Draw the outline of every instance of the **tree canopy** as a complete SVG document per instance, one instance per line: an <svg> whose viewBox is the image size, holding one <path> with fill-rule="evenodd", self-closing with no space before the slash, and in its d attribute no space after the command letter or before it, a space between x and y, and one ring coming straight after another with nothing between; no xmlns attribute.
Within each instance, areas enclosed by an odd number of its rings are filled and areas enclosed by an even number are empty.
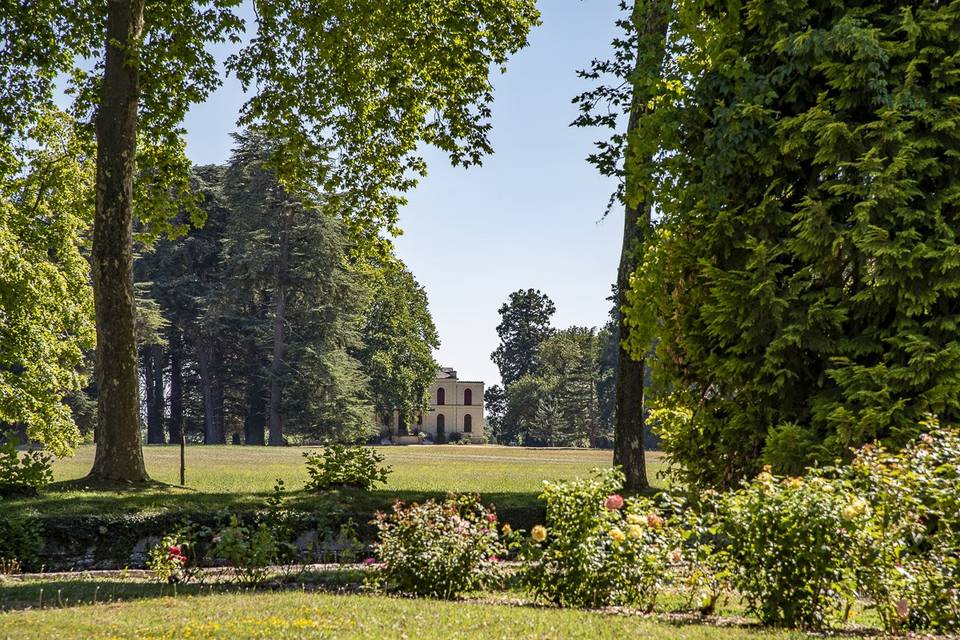
<svg viewBox="0 0 960 640"><path fill-rule="evenodd" d="M960 419L960 343L956 330L960 309L957 228L960 194L960 117L957 112L960 7L955 3L792 3L751 0L740 4L672 2L666 66L650 66L633 82L656 91L631 140L639 156L654 157L653 166L626 164L641 189L654 193L660 223L643 248L641 266L633 278L629 319L637 330L628 337L634 354L645 352L655 334L660 340L653 369L662 394L657 415L666 448L694 481L729 485L768 462L785 472L847 454L848 448L878 439L898 446L917 433L922 415L931 413L948 422Z"/></svg>
<svg viewBox="0 0 960 640"><path fill-rule="evenodd" d="M5 6L0 32L6 64L0 67L0 172L4 181L20 169L16 141L26 137L40 115L53 103L56 78L67 77L76 121L96 144L96 198L91 259L97 332L98 448L91 477L98 480L142 481L146 479L136 422L139 415L133 281L133 222L146 237L177 230L170 224L182 207L200 214L190 184L181 123L191 105L204 100L222 81L208 45L226 40L240 43L240 33L249 27L249 40L225 64L252 96L241 109L240 125L260 127L277 145L272 161L284 185L336 194L337 209L361 248L382 245L381 229L393 229L402 195L426 169L416 150L421 142L438 146L458 164L475 164L489 151L490 73L526 44L527 32L539 19L533 0L498 0L484 3L394 0L253 3L255 18L246 25L237 11L241 0L118 0L66 3L43 1Z"/></svg>

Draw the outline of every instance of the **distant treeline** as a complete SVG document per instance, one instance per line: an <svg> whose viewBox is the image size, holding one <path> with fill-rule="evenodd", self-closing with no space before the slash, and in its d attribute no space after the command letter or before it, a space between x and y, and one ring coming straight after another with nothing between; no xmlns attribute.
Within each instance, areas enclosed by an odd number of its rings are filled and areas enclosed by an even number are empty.
<svg viewBox="0 0 960 640"><path fill-rule="evenodd" d="M271 142L256 132L236 135L236 146L229 164L194 167L191 180L207 220L198 228L181 219L186 232L144 250L135 265L142 408L148 443L178 442L183 432L189 440L204 443L282 444L291 436L312 440L356 441L377 432L376 416L398 408L412 414L421 404L437 367L431 353L439 344L424 290L390 250L356 252L329 196L287 191L269 165ZM83 398L73 400L75 412L89 431L94 423L93 387Z"/></svg>

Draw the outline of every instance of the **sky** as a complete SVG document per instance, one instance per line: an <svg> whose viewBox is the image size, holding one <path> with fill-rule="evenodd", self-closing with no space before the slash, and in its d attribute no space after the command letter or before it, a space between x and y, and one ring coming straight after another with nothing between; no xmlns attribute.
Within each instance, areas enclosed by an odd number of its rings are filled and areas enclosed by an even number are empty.
<svg viewBox="0 0 960 640"><path fill-rule="evenodd" d="M539 0L543 24L530 33L530 44L507 63L507 74L493 76L495 91L491 139L494 152L480 167L454 168L442 153L424 150L430 173L408 197L409 202L401 211L400 226L404 234L395 240L396 251L426 290L442 345L435 355L441 365L455 368L461 378L499 384L499 374L489 355L498 345L499 308L513 290L539 288L554 301L557 311L553 319L555 327L603 325L608 315L610 288L615 279L622 231L622 217L615 213L603 220L607 202L615 185L584 160L602 133L568 126L578 113L570 98L591 86L575 74L595 57L605 57L616 34L617 0ZM195 164L224 163L229 156L236 117L244 97L236 80L229 77L218 91L190 111L186 120L188 155Z"/></svg>

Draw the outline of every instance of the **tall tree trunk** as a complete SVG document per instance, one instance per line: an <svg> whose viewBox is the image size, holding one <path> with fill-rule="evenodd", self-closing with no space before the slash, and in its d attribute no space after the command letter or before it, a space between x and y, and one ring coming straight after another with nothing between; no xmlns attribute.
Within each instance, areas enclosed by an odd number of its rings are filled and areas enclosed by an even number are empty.
<svg viewBox="0 0 960 640"><path fill-rule="evenodd" d="M269 408L269 446L283 446L281 402L282 386L281 380L284 370L284 361L285 347L284 340L286 296L286 283L289 259L289 240L288 235L289 215L285 208L280 213L279 246L279 253L277 262L275 284L273 354L271 373Z"/></svg>
<svg viewBox="0 0 960 640"><path fill-rule="evenodd" d="M165 393L164 374L166 354L162 345L152 345L146 350L150 357L146 359L146 365L149 370L147 396L147 444L165 444L164 431Z"/></svg>
<svg viewBox="0 0 960 640"><path fill-rule="evenodd" d="M267 407L267 391L265 387L260 352L255 341L251 340L248 346L246 373L246 403L247 409L244 421L244 441L246 445L265 445L264 435Z"/></svg>
<svg viewBox="0 0 960 640"><path fill-rule="evenodd" d="M180 443L183 433L184 424L183 419L183 347L181 329L175 325L171 325L168 341L170 354L170 386L169 401L170 405L169 428L169 442L174 443Z"/></svg>
<svg viewBox="0 0 960 640"><path fill-rule="evenodd" d="M97 340L96 376L98 389L98 416L95 459L89 477L95 480L142 482L149 480L144 463L139 426L139 386L134 323L132 232L132 204L137 128L139 46L143 25L144 0L108 0L104 72L99 110L96 116L96 208L91 259L94 291Z"/></svg>
<svg viewBox="0 0 960 640"><path fill-rule="evenodd" d="M614 435L614 464L620 466L625 474L625 490L638 491L649 487L644 456L645 417L644 410L644 358L634 360L622 345L631 330L625 321L623 310L627 303L630 277L638 268L639 252L651 223L651 211L653 204L646 194L634 207L630 202L636 190L630 183L631 174L628 170L627 178L624 233L617 279L617 321L621 340L618 350L616 388L616 413ZM665 55L668 20L668 0L637 0L634 6L632 20L638 32L638 45L636 71L638 75L649 73L647 66L656 67L658 73L662 67ZM630 141L640 116L649 106L648 98L635 90L628 124L626 156L630 158Z"/></svg>
<svg viewBox="0 0 960 640"><path fill-rule="evenodd" d="M211 336L202 336L198 351L198 361L200 372L204 414L204 444L226 444L222 416L222 410L223 398L219 367L220 363L220 351L217 345L217 339Z"/></svg>

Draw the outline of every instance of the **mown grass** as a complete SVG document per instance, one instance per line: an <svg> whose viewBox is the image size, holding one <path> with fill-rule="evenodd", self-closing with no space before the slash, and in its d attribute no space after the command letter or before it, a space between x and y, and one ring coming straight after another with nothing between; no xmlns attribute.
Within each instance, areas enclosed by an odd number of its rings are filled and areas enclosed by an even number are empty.
<svg viewBox="0 0 960 640"><path fill-rule="evenodd" d="M45 609L14 608L0 615L0 636L8 638L328 638L594 638L625 638L695 640L798 639L812 637L801 633L760 629L750 626L722 626L697 624L696 620L621 615L599 612L471 601L452 602L358 594L341 595L297 590L273 592L218 592L209 588L180 590L175 597L167 584L87 582L86 604L77 604L75 592L47 581ZM24 587L0 583L0 603L5 590ZM90 591L97 589L98 604L89 604ZM36 584L30 595L36 599Z"/></svg>
<svg viewBox="0 0 960 640"><path fill-rule="evenodd" d="M57 461L54 466L55 483L39 497L8 501L11 508L33 508L45 514L68 515L116 513L154 513L168 511L204 511L261 506L278 478L282 478L296 506L309 507L315 500L344 500L363 510L380 508L396 499L412 500L440 496L447 492L477 492L498 506L519 507L535 505L544 480L563 480L587 474L591 468L610 466L613 457L610 451L575 449L532 449L515 447L439 445L430 446L378 447L393 470L386 486L369 493L346 492L341 495L312 496L302 492L307 480L303 456L304 447L282 448L196 445L186 448L186 487L179 487L179 448L174 446L147 446L144 450L148 472L155 482L147 487L131 487L120 490L85 486L80 481L91 468L94 446L82 446L73 457ZM651 454L649 461L650 480L657 484L660 456Z"/></svg>

